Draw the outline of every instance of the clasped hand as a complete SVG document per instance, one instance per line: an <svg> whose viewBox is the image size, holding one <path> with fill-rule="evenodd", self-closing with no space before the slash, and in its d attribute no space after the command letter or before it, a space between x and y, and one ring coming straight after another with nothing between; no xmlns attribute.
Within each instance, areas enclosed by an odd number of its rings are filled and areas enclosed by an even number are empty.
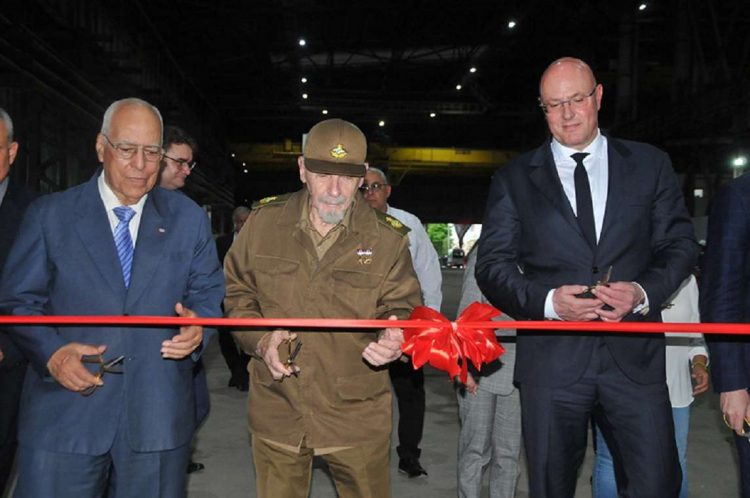
<svg viewBox="0 0 750 498"><path fill-rule="evenodd" d="M595 298L580 298L575 296L586 291L590 288L582 285L564 285L554 290L552 300L555 311L560 318L565 321L591 321L599 318L604 321L615 322L621 321L623 317L631 312L644 298L643 292L638 286L631 282L612 282L605 285L598 285L590 289ZM602 309L605 304L613 308L609 311Z"/></svg>

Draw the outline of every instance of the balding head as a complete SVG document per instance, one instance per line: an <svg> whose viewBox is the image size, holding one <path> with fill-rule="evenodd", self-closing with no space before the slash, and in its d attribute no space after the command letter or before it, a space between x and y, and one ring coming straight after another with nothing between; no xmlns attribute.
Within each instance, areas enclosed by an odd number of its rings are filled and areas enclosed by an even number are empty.
<svg viewBox="0 0 750 498"><path fill-rule="evenodd" d="M582 150L592 142L598 133L598 112L600 108L603 91L602 86L597 84L591 68L582 60L569 57L565 57L555 61L547 67L540 80L539 91L540 104L545 111L545 116L551 133L558 142L570 148Z"/></svg>

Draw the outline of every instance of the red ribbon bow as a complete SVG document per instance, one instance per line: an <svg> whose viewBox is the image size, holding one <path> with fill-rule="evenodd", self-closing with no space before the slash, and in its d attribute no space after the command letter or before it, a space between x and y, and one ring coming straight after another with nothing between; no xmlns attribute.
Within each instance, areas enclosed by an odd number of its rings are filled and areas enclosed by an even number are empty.
<svg viewBox="0 0 750 498"><path fill-rule="evenodd" d="M465 309L455 322L451 322L441 314L431 308L423 306L415 307L409 319L435 321L435 326L419 329L404 329L405 340L401 348L404 353L410 355L415 369L420 368L427 362L434 367L447 372L452 379L460 374L460 381L466 384L468 371L468 359L472 362L476 369L480 371L482 363L490 363L504 353L504 349L497 341L493 328L470 328L461 325L466 322L475 322L488 321L502 313L488 304L474 302Z"/></svg>

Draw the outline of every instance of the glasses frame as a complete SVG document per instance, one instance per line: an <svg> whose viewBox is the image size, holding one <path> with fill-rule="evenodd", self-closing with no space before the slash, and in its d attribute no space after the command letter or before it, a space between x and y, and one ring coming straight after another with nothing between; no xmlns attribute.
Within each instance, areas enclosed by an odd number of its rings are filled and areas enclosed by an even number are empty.
<svg viewBox="0 0 750 498"><path fill-rule="evenodd" d="M572 108L576 107L584 103L589 98L593 96L599 86L598 82L594 87L591 92L584 96L578 95L565 100L562 100L553 104L544 103L541 97L538 97L538 104L545 114L562 112L566 103Z"/></svg>
<svg viewBox="0 0 750 498"><path fill-rule="evenodd" d="M192 162L189 162L183 159L177 159L167 155L165 152L163 155L164 158L169 159L176 163L177 163L180 168L184 167L188 167L189 171L193 171L197 165L197 161L193 160Z"/></svg>
<svg viewBox="0 0 750 498"><path fill-rule="evenodd" d="M141 145L129 143L113 143L106 134L102 133L101 134L107 142L116 152L119 158L126 160L132 159L136 154L140 150L144 157L144 161L153 163L161 161L161 160L164 155L164 151L162 147L149 145ZM149 158L149 154L153 154L157 153L156 148L158 148L158 158ZM132 147L133 151L130 153L123 150L123 147ZM152 150L149 148L155 148Z"/></svg>
<svg viewBox="0 0 750 498"><path fill-rule="evenodd" d="M364 184L358 188L363 194L372 193L376 192L389 185L385 183L375 182L371 184Z"/></svg>
<svg viewBox="0 0 750 498"><path fill-rule="evenodd" d="M101 354L98 355L86 355L82 356L81 361L82 363L98 365L98 371L94 372L94 374L97 379L101 379L105 373L122 374L123 370L121 364L125 358L124 354L111 360L105 360ZM95 384L81 391L81 395L86 396L91 396L99 386Z"/></svg>

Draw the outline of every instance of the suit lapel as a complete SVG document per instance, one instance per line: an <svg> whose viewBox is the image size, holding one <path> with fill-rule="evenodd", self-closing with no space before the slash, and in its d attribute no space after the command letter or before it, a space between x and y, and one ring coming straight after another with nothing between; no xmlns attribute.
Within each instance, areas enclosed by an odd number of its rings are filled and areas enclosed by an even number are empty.
<svg viewBox="0 0 750 498"><path fill-rule="evenodd" d="M161 262L165 255L165 244L170 228L168 221L168 208L160 194L159 189L154 189L149 194L144 205L136 242L130 286L127 295L127 306L134 304L148 287L155 274L157 274Z"/></svg>
<svg viewBox="0 0 750 498"><path fill-rule="evenodd" d="M99 193L97 184L98 172L86 185L77 202L77 218L75 224L75 228L83 244L84 249L88 254L95 266L99 271L104 281L108 284L115 294L124 299L125 295L125 286L119 259L115 248L113 236L104 206Z"/></svg>
<svg viewBox="0 0 750 498"><path fill-rule="evenodd" d="M627 151L623 150L619 143L614 139L607 137L608 149L608 191L604 217L601 231L599 239L600 243L604 240L609 231L615 224L617 220L617 213L621 212L621 208L623 200L623 185L625 185L625 171L627 166L627 162L625 156Z"/></svg>
<svg viewBox="0 0 750 498"><path fill-rule="evenodd" d="M559 211L562 216L580 236L585 240L572 208L564 192L561 182L557 173L556 168L549 144L545 144L536 151L530 162L530 171L529 176L531 181L544 197Z"/></svg>

